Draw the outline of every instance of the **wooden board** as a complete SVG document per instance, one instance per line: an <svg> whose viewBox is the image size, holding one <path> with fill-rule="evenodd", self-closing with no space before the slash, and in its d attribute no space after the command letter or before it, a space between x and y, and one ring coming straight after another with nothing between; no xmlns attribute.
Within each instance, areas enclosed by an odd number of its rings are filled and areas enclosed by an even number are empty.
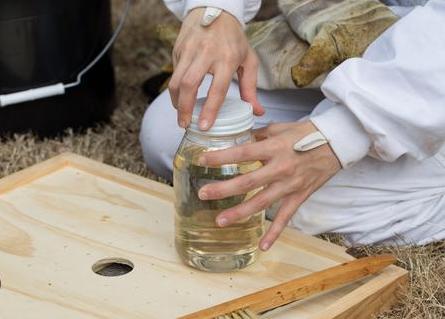
<svg viewBox="0 0 445 319"><path fill-rule="evenodd" d="M303 234L288 228L271 251L262 255L257 263L240 272L227 274L212 274L200 272L182 265L174 249L173 238L174 222L173 192L170 187L73 154L63 154L57 157L2 179L0 185L0 319L58 318L71 319L128 319L173 318L300 276L352 259L343 248ZM380 274L356 284L302 302L286 312L272 316L277 319L304 318L366 318L394 301L396 291L405 281L407 272L392 265ZM131 261L135 268L130 273L117 277L104 277L92 272L92 265L103 258L121 258Z"/></svg>

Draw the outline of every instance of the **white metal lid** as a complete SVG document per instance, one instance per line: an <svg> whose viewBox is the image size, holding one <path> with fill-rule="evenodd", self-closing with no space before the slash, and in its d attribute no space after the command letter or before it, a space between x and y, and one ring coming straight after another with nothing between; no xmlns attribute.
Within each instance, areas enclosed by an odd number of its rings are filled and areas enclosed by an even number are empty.
<svg viewBox="0 0 445 319"><path fill-rule="evenodd" d="M215 123L209 130L205 131L200 130L198 124L199 117L203 106L207 98L199 98L194 108L191 122L188 130L204 135L215 136L220 136L237 134L247 130L253 127L254 122L253 109L251 104L240 99L227 97L220 108Z"/></svg>

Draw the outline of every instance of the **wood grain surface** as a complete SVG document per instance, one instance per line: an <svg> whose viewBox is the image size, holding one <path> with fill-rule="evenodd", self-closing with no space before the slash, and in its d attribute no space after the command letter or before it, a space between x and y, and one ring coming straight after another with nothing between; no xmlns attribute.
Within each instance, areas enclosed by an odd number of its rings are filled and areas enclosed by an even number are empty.
<svg viewBox="0 0 445 319"><path fill-rule="evenodd" d="M127 319L174 318L301 276L353 259L340 247L290 229L286 231L270 252L261 255L257 263L240 272L225 274L210 274L197 271L182 264L174 251L173 193L170 187L73 154L64 154L0 180L0 319L38 319L42 318L87 319ZM392 266L380 274L363 281L299 303L288 311L271 317L279 319L302 318L366 318L394 301L395 292L406 280L406 271ZM98 261L107 258L128 260L135 267L130 273L117 277L104 277L93 272L92 267Z"/></svg>

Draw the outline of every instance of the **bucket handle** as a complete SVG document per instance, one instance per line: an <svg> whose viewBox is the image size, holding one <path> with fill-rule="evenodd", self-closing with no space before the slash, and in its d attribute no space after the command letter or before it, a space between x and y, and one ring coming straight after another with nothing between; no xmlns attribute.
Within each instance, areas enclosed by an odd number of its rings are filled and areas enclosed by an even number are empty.
<svg viewBox="0 0 445 319"><path fill-rule="evenodd" d="M111 37L99 54L83 69L77 74L76 81L67 84L61 83L22 91L9 94L0 95L0 108L6 106L50 97L65 94L66 89L75 87L81 84L82 77L106 54L117 38L123 27L129 11L132 0L127 0L122 15L116 28Z"/></svg>

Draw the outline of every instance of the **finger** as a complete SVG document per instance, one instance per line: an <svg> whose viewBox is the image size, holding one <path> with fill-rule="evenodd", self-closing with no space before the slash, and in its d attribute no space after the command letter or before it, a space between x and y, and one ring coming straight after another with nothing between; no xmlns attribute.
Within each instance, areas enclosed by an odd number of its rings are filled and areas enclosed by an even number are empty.
<svg viewBox="0 0 445 319"><path fill-rule="evenodd" d="M277 200L282 197L284 189L281 183L273 183L263 190L259 192L250 199L234 207L222 212L217 216L216 223L221 227L223 227L244 219L250 216L260 212L265 209L271 205Z"/></svg>
<svg viewBox="0 0 445 319"><path fill-rule="evenodd" d="M179 60L179 56L178 53L174 50L173 49L172 56L172 60L173 68L175 69L180 59Z"/></svg>
<svg viewBox="0 0 445 319"><path fill-rule="evenodd" d="M301 88L307 86L313 82L317 77L326 72L334 65L344 60L339 56L339 52L334 41L325 41L331 37L326 35L326 29L320 31L312 41L310 46L301 58L298 63L291 68L291 77L296 86ZM320 53L320 48L323 48L323 54Z"/></svg>
<svg viewBox="0 0 445 319"><path fill-rule="evenodd" d="M223 102L227 94L234 70L226 65L219 64L221 65L215 70L214 75L211 86L209 90L207 99L205 103L201 112L199 122L199 126L201 130L207 130L213 125L219 109Z"/></svg>
<svg viewBox="0 0 445 319"><path fill-rule="evenodd" d="M195 58L185 73L181 80L180 85L178 101L178 115L179 125L184 128L188 126L191 120L193 109L195 105L197 96L198 89L202 82L204 77L210 69L211 64L211 60L204 56L200 56Z"/></svg>
<svg viewBox="0 0 445 319"><path fill-rule="evenodd" d="M288 196L284 198L280 207L273 221L268 230L261 240L259 246L261 250L265 251L269 249L277 239L284 229L288 225L289 221L296 212L302 201L300 197L295 195L293 196Z"/></svg>
<svg viewBox="0 0 445 319"><path fill-rule="evenodd" d="M258 142L261 141L266 140L264 139L268 138L267 131L267 127L263 127L261 128L260 128L252 130L252 134L254 138L254 140Z"/></svg>
<svg viewBox="0 0 445 319"><path fill-rule="evenodd" d="M267 140L248 144L241 145L223 150L207 152L202 153L199 158L199 164L202 166L209 166L213 167L222 165L226 164L230 164L246 162L251 161L263 161L267 160L271 158L272 153L270 149L270 142Z"/></svg>
<svg viewBox="0 0 445 319"><path fill-rule="evenodd" d="M212 183L202 187L199 191L199 196L201 200L212 200L226 198L232 196L245 194L261 187L269 184L276 179L277 176L275 167L272 165L267 165L259 169L250 173L222 182Z"/></svg>
<svg viewBox="0 0 445 319"><path fill-rule="evenodd" d="M238 77L239 83L240 95L242 99L248 102L253 106L253 110L255 115L262 115L265 113L264 109L260 103L257 98L257 89L258 61L256 55L252 49L250 49L245 61L242 65L238 70Z"/></svg>
<svg viewBox="0 0 445 319"><path fill-rule="evenodd" d="M191 55L185 53L181 58L175 68L169 83L168 87L172 103L172 105L176 108L178 107L178 103L180 84L185 72L186 72L192 62L193 59Z"/></svg>
<svg viewBox="0 0 445 319"><path fill-rule="evenodd" d="M274 123L262 128L254 129L252 132L256 140L263 140L270 137L280 134L288 129L293 125L295 125L295 122L292 123L290 122L288 123Z"/></svg>
<svg viewBox="0 0 445 319"><path fill-rule="evenodd" d="M268 128L269 130L270 125L274 125L273 124L269 124L269 125L264 127L252 130L252 134L256 142L257 141L262 141L270 137Z"/></svg>

